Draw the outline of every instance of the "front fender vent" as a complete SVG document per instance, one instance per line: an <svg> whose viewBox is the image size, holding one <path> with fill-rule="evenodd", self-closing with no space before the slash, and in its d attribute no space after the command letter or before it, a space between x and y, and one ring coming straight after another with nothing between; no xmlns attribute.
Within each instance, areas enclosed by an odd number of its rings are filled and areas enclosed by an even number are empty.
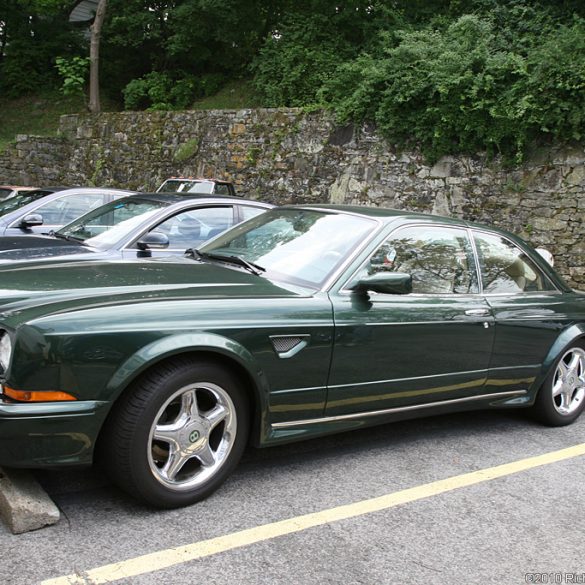
<svg viewBox="0 0 585 585"><path fill-rule="evenodd" d="M270 337L273 347L278 356L283 359L291 357L307 346L310 339L310 335L304 334L296 334L298 335L274 336Z"/></svg>

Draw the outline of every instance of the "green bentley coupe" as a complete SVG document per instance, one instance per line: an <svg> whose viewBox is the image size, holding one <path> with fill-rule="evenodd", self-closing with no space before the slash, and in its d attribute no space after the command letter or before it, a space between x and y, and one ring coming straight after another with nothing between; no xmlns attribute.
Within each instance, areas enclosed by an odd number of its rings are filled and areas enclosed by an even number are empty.
<svg viewBox="0 0 585 585"><path fill-rule="evenodd" d="M14 264L0 272L0 465L33 468L101 463L119 486L151 505L170 508L190 504L210 495L234 469L246 445L267 446L412 417L483 408L528 408L546 425L567 425L579 417L585 406L585 295L571 290L544 259L521 240L502 231L457 220L393 210L322 205L280 207L258 216L179 258Z"/></svg>

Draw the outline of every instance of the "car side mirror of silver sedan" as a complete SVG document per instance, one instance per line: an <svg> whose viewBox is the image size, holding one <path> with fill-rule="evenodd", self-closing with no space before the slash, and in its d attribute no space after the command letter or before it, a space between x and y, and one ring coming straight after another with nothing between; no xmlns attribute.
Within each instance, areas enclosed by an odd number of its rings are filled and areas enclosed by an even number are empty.
<svg viewBox="0 0 585 585"><path fill-rule="evenodd" d="M379 272L362 278L350 289L357 293L366 293L370 291L385 294L408 294L412 292L412 277L409 273Z"/></svg>
<svg viewBox="0 0 585 585"><path fill-rule="evenodd" d="M170 243L167 235L161 232L153 231L143 235L136 243L137 247L141 250L154 249L163 249L168 248Z"/></svg>
<svg viewBox="0 0 585 585"><path fill-rule="evenodd" d="M31 227L43 225L44 221L42 215L33 213L34 214L29 214L23 217L19 225L22 229L27 229Z"/></svg>

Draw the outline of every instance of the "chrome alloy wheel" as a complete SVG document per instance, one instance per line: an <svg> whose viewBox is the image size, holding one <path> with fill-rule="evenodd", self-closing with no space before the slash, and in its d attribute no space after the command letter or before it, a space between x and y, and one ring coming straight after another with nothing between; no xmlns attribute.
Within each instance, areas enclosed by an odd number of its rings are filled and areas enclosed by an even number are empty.
<svg viewBox="0 0 585 585"><path fill-rule="evenodd" d="M155 479L166 487L176 491L189 490L200 486L212 478L226 461L233 446L237 432L237 420L235 406L229 394L220 386L210 383L198 383L186 386L174 393L163 405L158 412L151 427L148 444L148 462Z"/></svg>
<svg viewBox="0 0 585 585"><path fill-rule="evenodd" d="M565 416L571 414L581 407L585 396L585 351L579 347L572 347L562 356L557 365L554 376L552 386L553 403L554 407L558 413Z"/></svg>

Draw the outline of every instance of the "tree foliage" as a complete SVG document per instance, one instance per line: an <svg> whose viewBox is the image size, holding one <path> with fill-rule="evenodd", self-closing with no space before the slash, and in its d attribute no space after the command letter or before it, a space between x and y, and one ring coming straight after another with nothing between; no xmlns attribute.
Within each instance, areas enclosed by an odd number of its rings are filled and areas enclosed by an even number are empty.
<svg viewBox="0 0 585 585"><path fill-rule="evenodd" d="M530 145L540 141L585 140L585 2L576 0L303 0L110 0L101 38L101 83L107 95L131 109L183 109L235 79L251 77L265 106L319 106L331 108L341 121L372 121L393 144L420 146L431 159L448 153L487 151L520 160ZM5 95L18 95L61 83L57 69L79 89L82 71L71 68L87 59L89 47L83 29L69 24L67 18L76 0L3 0L0 12L0 90Z"/></svg>
<svg viewBox="0 0 585 585"><path fill-rule="evenodd" d="M402 145L420 145L429 158L434 159L446 154L485 151L519 161L535 140L582 140L585 120L585 19L573 14L566 24L553 12L516 2L491 12L461 15L444 26L428 26L380 33L374 49L340 65L331 80L323 85L318 94L320 101L337 111L340 120L375 121L381 131L389 140Z"/></svg>
<svg viewBox="0 0 585 585"><path fill-rule="evenodd" d="M0 94L13 97L32 92L47 86L58 86L59 79L55 66L55 56L71 57L82 53L82 39L78 31L68 25L65 7L66 3L59 0L3 0L0 12Z"/></svg>

